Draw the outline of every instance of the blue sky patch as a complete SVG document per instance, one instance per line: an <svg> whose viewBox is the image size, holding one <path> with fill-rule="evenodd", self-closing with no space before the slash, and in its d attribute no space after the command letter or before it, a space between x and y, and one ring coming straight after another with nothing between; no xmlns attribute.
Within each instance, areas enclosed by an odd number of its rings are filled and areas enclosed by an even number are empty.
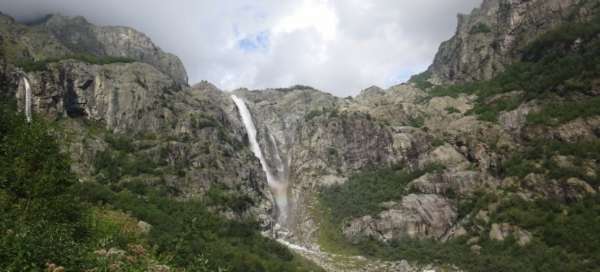
<svg viewBox="0 0 600 272"><path fill-rule="evenodd" d="M269 48L270 36L269 31L262 31L255 35L249 36L245 38L238 41L238 48L243 51L248 53L265 51Z"/></svg>

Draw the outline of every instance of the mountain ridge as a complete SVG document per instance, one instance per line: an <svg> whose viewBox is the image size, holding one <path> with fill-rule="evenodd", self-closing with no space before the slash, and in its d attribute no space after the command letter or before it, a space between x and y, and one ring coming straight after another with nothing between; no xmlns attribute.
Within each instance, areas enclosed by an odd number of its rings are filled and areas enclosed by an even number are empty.
<svg viewBox="0 0 600 272"><path fill-rule="evenodd" d="M189 87L182 73L141 58L115 59L95 45L85 46L83 52L95 58L77 56L56 37L57 26L44 27L51 19L31 28L2 17L2 44L1 87L6 97L14 97L21 110L25 93L20 78L24 72L32 83L34 114L60 126L61 146L72 161L71 168L82 182L105 185L119 195L127 188L165 186L174 200L203 200L211 212L234 221L256 220L264 235L297 244L298 253L331 271L418 271L429 268L444 271L530 270L539 266L560 271L591 268L598 260L563 235L573 232L595 237L580 214L593 215L600 184L598 180L599 115L597 56L598 34L597 2L569 0L535 1L507 1L487 0L469 18L462 17L456 36L442 46L427 74L385 90L375 87L365 89L356 97L342 98L305 86L257 91L241 89L228 93L205 81ZM277 225L273 199L260 164L249 149L246 131L230 95L238 95L247 105L258 130L258 140L270 168L276 166L274 149L280 151L289 184L290 220ZM502 60L480 54L475 48L494 49L492 40L505 39L513 26L488 30L481 22L502 22L521 13L526 18L542 18L556 6L583 12L579 19L565 20L561 12L536 31L543 32L516 43L527 43L534 52L530 57L514 56L517 46L504 51L488 51ZM563 258L571 261L544 267L544 261ZM571 211L566 222L561 221L560 211ZM531 223L528 218L552 218ZM40 41L48 41L49 48L40 47ZM563 251L554 251L552 245L563 246ZM510 250L520 252L522 256L509 255ZM593 247L594 239L581 243ZM236 267L250 269L249 262ZM54 53L56 59L41 61ZM527 31L529 24L518 25Z"/></svg>

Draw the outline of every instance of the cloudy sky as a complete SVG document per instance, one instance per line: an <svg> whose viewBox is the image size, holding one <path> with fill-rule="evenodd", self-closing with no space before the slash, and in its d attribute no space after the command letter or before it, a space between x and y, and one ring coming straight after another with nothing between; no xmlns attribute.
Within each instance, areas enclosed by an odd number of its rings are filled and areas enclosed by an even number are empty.
<svg viewBox="0 0 600 272"><path fill-rule="evenodd" d="M440 42L449 38L456 28L456 13L467 13L479 4L481 0L220 0L171 0L0 0L0 11L10 14L20 20L25 20L51 13L59 13L65 15L82 15L95 24L131 26L147 34L162 48L179 56L185 64L192 84L205 79L226 90L242 87L254 88L285 87L297 84L309 85L340 96L355 95L361 90L372 85L386 87L403 82L411 75L424 70L431 62Z"/></svg>

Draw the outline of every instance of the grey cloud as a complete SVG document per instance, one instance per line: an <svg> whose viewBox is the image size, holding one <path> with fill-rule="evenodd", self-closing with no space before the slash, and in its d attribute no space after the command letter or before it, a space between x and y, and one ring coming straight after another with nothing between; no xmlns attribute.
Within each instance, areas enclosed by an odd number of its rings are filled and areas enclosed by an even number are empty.
<svg viewBox="0 0 600 272"><path fill-rule="evenodd" d="M298 84L309 85L341 96L354 95L362 89L372 85L387 87L407 79L408 72L417 72L423 69L431 62L440 42L450 37L455 30L457 13L466 13L479 4L482 0L353 0L337 1L331 0L265 1L241 0L201 1L195 0L18 0L0 0L0 10L21 20L29 20L50 13L60 13L66 15L82 15L95 24L131 26L147 34L164 50L177 54L185 64L192 83L206 79L227 90L242 87L254 88L283 87ZM268 32L268 48L249 52L238 47L239 40Z"/></svg>

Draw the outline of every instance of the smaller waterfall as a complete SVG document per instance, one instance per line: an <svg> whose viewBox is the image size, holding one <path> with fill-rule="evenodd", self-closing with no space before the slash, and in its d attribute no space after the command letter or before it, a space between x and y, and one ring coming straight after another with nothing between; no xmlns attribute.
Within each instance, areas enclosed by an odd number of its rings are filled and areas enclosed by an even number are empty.
<svg viewBox="0 0 600 272"><path fill-rule="evenodd" d="M257 130L249 110L245 102L241 99L234 95L231 96L239 112L243 123L247 132L251 150L258 159L267 178L268 185L270 186L277 207L279 211L279 216L278 221L284 224L287 220L288 201L287 196L287 186L286 182L282 182L279 177L270 170L261 148L257 140ZM275 152L277 152L276 157L278 159L277 164L277 173L281 172L279 170L283 168L277 147Z"/></svg>
<svg viewBox="0 0 600 272"><path fill-rule="evenodd" d="M25 75L23 78L25 90L25 112L26 118L28 123L31 123L32 119L32 115L31 111L32 105L32 94L31 87L29 81Z"/></svg>

